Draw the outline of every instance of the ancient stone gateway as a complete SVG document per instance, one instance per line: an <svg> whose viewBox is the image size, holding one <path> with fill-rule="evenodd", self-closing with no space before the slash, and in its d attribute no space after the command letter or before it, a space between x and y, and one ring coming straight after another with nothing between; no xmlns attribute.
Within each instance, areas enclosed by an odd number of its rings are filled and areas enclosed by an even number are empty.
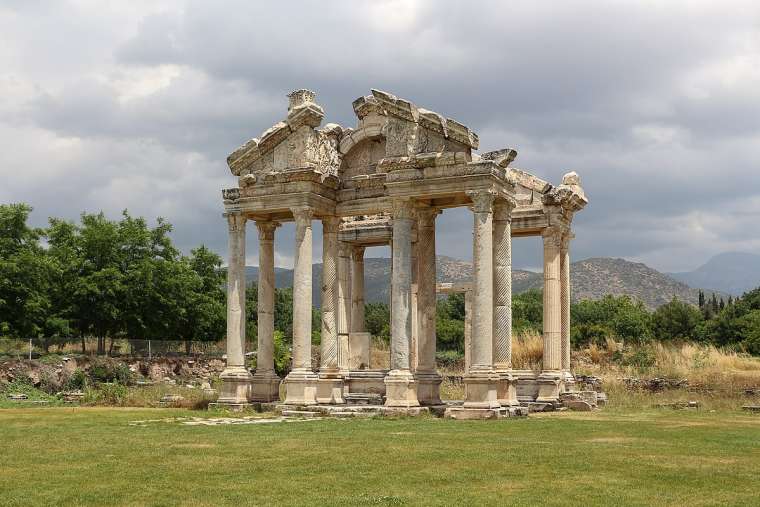
<svg viewBox="0 0 760 507"><path fill-rule="evenodd" d="M477 155L478 136L463 124L376 89L352 103L359 122L354 130L330 123L319 129L324 113L310 90L292 91L286 118L233 152L227 159L231 172L239 178L239 187L222 191L229 230L227 361L219 403L239 406L255 401L277 401L279 382L273 363L274 235L280 222L296 221L296 240L294 278L292 370L284 380L287 405L342 404L356 396L384 396L386 406L406 408L441 404L439 389L441 378L436 369L435 304L436 300L435 219L442 209L465 206L473 210L473 249L472 312L463 411L492 411L519 404L518 397L554 403L572 383L569 338L569 245L573 215L588 204L577 174L570 172L557 187L511 165L517 152L510 148ZM511 238L542 235L544 248L544 371L513 372L511 361ZM390 371L374 370L369 365L369 336L364 330L363 248L390 243L392 252ZM244 365L245 321L245 238L247 221L255 221L259 238L258 367L252 377ZM321 365L311 364L312 220L322 220L323 237L322 322Z"/></svg>

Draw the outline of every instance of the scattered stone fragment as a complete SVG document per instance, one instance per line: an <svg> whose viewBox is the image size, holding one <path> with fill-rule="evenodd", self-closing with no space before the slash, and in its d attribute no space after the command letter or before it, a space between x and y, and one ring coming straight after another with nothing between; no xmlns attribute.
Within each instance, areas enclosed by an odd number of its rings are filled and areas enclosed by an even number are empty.
<svg viewBox="0 0 760 507"><path fill-rule="evenodd" d="M578 399L572 399L564 401L564 406L573 411L581 411L585 412L592 411L593 407L591 404L586 401Z"/></svg>

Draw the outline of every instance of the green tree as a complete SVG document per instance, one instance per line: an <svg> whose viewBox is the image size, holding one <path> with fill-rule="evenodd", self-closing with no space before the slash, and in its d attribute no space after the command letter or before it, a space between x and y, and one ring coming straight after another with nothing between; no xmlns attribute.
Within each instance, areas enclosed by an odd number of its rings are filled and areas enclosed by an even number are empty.
<svg viewBox="0 0 760 507"><path fill-rule="evenodd" d="M702 320L701 314L698 309L687 303L681 301L674 297L670 302L659 307L654 313L652 319L653 330L656 337L661 340L691 340L698 337L698 327Z"/></svg>
<svg viewBox="0 0 760 507"><path fill-rule="evenodd" d="M386 303L378 302L365 304L365 330L377 338L387 342L390 340L390 326L389 328L390 314L389 308Z"/></svg>
<svg viewBox="0 0 760 507"><path fill-rule="evenodd" d="M533 289L520 294L514 294L512 298L513 332L518 333L523 330L532 330L541 334L543 327L543 293L539 290Z"/></svg>

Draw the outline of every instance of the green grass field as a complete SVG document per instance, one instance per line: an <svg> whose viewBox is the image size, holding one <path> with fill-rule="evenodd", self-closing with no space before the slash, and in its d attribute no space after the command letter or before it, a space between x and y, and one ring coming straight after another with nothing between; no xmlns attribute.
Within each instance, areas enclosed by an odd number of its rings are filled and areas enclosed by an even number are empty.
<svg viewBox="0 0 760 507"><path fill-rule="evenodd" d="M203 416L207 414L176 409L50 408L0 410L0 505L191 505L618 505L759 505L760 493L760 416L735 412L695 412L663 410L623 411L610 410L587 414L572 413L533 415L528 419L467 422L427 418L405 419L330 420L259 425L187 426L174 422L153 422L143 426L129 426L130 421L181 416Z"/></svg>

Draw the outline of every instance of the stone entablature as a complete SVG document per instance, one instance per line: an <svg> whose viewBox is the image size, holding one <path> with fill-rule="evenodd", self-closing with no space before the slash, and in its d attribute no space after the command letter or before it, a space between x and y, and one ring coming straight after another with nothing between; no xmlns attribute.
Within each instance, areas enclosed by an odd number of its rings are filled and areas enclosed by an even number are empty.
<svg viewBox="0 0 760 507"><path fill-rule="evenodd" d="M228 347L229 379L225 403L245 402L241 385L253 383L248 399L270 398L277 393L269 358L274 224L296 221L296 254L294 302L293 372L285 379L287 404L342 403L351 386L385 392L387 405L399 407L438 404L440 377L435 370L435 217L444 209L467 206L474 211L473 258L476 271L468 298L472 307L472 332L468 332L465 410L492 410L517 403L511 365L511 237L544 236L545 295L545 369L533 377L539 399L552 401L571 380L569 360L569 243L572 217L588 203L576 172L569 172L557 186L511 165L518 153L510 147L478 155L479 137L464 124L377 89L353 102L358 125L348 129L332 123L320 127L325 115L313 92L301 89L290 94L287 117L233 152L227 159L230 170L238 179L239 187L223 191L224 207L230 222L230 262ZM363 256L365 247L392 244L391 371L365 369L352 375L348 357L365 357L368 336L363 327ZM259 349L264 348L262 371L252 378L240 369L245 315L241 301L246 219L257 221L264 257L260 301L265 301L260 319ZM323 221L323 278L322 365L312 365L310 356L311 274L312 220Z"/></svg>

